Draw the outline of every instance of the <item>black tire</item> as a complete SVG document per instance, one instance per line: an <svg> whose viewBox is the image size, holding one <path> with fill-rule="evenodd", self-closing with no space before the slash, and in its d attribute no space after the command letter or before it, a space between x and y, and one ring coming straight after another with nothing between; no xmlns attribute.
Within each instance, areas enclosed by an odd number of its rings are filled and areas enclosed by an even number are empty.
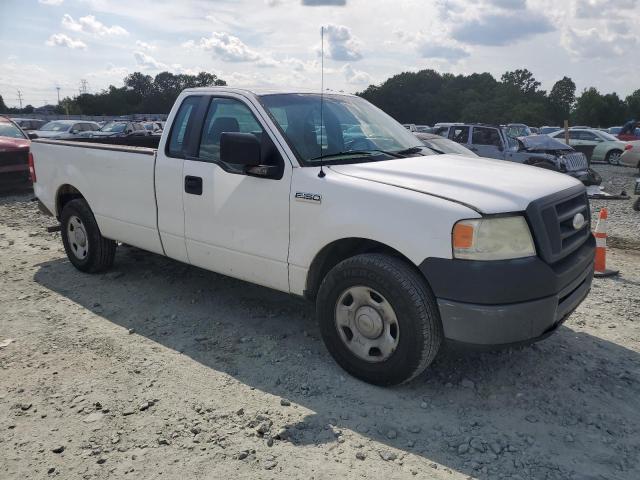
<svg viewBox="0 0 640 480"><path fill-rule="evenodd" d="M619 150L610 150L606 155L605 159L606 163L610 164L611 165L619 165L619 157L623 152ZM619 155L617 156L618 160L613 160L615 154Z"/></svg>
<svg viewBox="0 0 640 480"><path fill-rule="evenodd" d="M63 243L66 253L70 261L78 270L89 273L95 273L102 272L110 268L113 264L117 245L115 241L102 237L94 216L89 206L85 200L81 198L72 200L65 205L61 214L61 231ZM86 232L87 252L83 258L79 258L74 251L74 239L69 237L69 224L74 217L80 220Z"/></svg>
<svg viewBox="0 0 640 480"><path fill-rule="evenodd" d="M330 271L321 283L316 302L316 310L322 336L328 350L338 364L350 374L366 382L382 386L398 384L410 381L422 372L434 359L443 341L443 331L435 298L428 285L415 268L400 259L385 254L362 254L343 261ZM370 362L360 358L350 351L341 338L336 325L336 310L338 300L345 291L355 286L363 286L379 292L390 304L396 315L399 333L397 346L389 358L379 362Z"/></svg>
<svg viewBox="0 0 640 480"><path fill-rule="evenodd" d="M638 211L640 211L640 196L639 198L635 200L632 206L633 210Z"/></svg>

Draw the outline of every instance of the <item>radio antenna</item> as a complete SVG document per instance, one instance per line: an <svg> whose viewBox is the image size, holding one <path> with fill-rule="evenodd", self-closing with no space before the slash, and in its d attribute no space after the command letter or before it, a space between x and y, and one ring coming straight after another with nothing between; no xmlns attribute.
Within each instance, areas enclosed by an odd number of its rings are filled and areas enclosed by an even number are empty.
<svg viewBox="0 0 640 480"><path fill-rule="evenodd" d="M318 178L324 178L326 174L325 173L323 168L324 164L323 158L324 154L323 145L324 109L324 25L321 28L321 79L320 112L320 170L318 174Z"/></svg>

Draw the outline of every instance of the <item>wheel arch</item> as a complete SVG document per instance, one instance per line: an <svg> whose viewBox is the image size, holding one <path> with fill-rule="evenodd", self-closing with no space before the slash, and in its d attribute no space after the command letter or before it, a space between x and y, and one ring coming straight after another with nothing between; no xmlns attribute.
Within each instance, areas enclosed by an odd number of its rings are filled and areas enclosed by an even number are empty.
<svg viewBox="0 0 640 480"><path fill-rule="evenodd" d="M323 279L331 269L344 260L360 254L369 253L384 253L401 259L414 268L424 278L418 267L405 255L396 249L381 242L361 237L348 237L333 241L322 248L315 256L308 270L304 293L305 298L311 300L315 299Z"/></svg>
<svg viewBox="0 0 640 480"><path fill-rule="evenodd" d="M81 198L86 199L84 195L75 187L69 184L64 184L59 187L56 193L55 200L55 213L57 218L60 218L63 209L65 205L74 199Z"/></svg>

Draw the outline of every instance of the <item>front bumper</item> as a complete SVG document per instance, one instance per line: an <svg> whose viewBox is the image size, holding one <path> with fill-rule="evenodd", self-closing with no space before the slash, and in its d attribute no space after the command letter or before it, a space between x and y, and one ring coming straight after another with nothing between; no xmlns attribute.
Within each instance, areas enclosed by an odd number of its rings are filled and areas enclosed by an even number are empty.
<svg viewBox="0 0 640 480"><path fill-rule="evenodd" d="M585 186L600 185L602 182L602 178L600 174L594 170L589 168L585 170L575 171L570 171L564 172L567 174L577 179L582 182Z"/></svg>
<svg viewBox="0 0 640 480"><path fill-rule="evenodd" d="M452 342L483 346L500 346L535 342L549 335L559 327L584 299L590 290L593 274L595 240L591 235L581 248L552 267L537 257L497 262L481 262L460 260L428 259L419 266L436 294L446 340Z"/></svg>

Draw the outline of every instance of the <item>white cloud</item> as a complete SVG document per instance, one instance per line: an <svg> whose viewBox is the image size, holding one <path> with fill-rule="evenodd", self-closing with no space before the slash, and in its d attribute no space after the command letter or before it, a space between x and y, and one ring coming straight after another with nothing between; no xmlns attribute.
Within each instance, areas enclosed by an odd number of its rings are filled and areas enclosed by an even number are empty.
<svg viewBox="0 0 640 480"><path fill-rule="evenodd" d="M198 41L191 40L184 42L181 46L186 49L199 49L212 52L214 56L226 62L237 63L253 63L259 67L265 68L278 66L280 62L276 60L270 55L261 53L251 48L236 36L221 32L214 32L208 37L203 37Z"/></svg>
<svg viewBox="0 0 640 480"><path fill-rule="evenodd" d="M157 47L155 45L142 41L138 40L135 42L137 47L142 50L151 51L155 51Z"/></svg>
<svg viewBox="0 0 640 480"><path fill-rule="evenodd" d="M620 56L627 54L630 48L633 52L638 46L638 39L634 36L626 36L604 32L596 28L592 28L584 30L568 28L564 34L562 40L564 46L574 57L588 59L603 59Z"/></svg>
<svg viewBox="0 0 640 480"><path fill-rule="evenodd" d="M369 74L363 71L358 70L354 69L351 64L345 64L341 70L344 75L346 81L350 84L371 84L371 78Z"/></svg>
<svg viewBox="0 0 640 480"><path fill-rule="evenodd" d="M68 14L64 14L61 22L63 27L69 30L77 32L81 32L101 37L106 36L126 36L130 33L122 27L117 25L109 27L97 20L94 15L89 15L79 18L78 21L74 20L72 16Z"/></svg>
<svg viewBox="0 0 640 480"><path fill-rule="evenodd" d="M357 61L362 58L361 47L361 43L359 39L353 35L350 29L343 25L338 25L330 24L325 27L326 46L325 51L327 57L337 61Z"/></svg>
<svg viewBox="0 0 640 480"><path fill-rule="evenodd" d="M146 70L167 70L167 65L163 63L158 61L151 56L141 51L134 51L133 54L135 60L138 66Z"/></svg>
<svg viewBox="0 0 640 480"><path fill-rule="evenodd" d="M51 46L57 46L64 47L72 49L86 49L87 45L80 40L76 40L62 33L52 34L49 38L45 43L46 45Z"/></svg>
<svg viewBox="0 0 640 480"><path fill-rule="evenodd" d="M203 37L196 43L192 41L186 42L183 46L191 47L195 46L204 50L213 52L218 57L227 62L253 62L261 59L260 54L250 48L237 37L226 33L217 32L213 32L210 37Z"/></svg>
<svg viewBox="0 0 640 480"><path fill-rule="evenodd" d="M63 2L65 0L38 0L39 3L45 5L56 6L60 6Z"/></svg>
<svg viewBox="0 0 640 480"><path fill-rule="evenodd" d="M411 46L422 58L444 60L452 62L457 62L462 59L467 57L471 54L468 49L457 42L448 38L448 31L441 29L439 29L429 31L429 33L422 31L412 34L401 31L394 32L401 42L402 46L407 45Z"/></svg>

